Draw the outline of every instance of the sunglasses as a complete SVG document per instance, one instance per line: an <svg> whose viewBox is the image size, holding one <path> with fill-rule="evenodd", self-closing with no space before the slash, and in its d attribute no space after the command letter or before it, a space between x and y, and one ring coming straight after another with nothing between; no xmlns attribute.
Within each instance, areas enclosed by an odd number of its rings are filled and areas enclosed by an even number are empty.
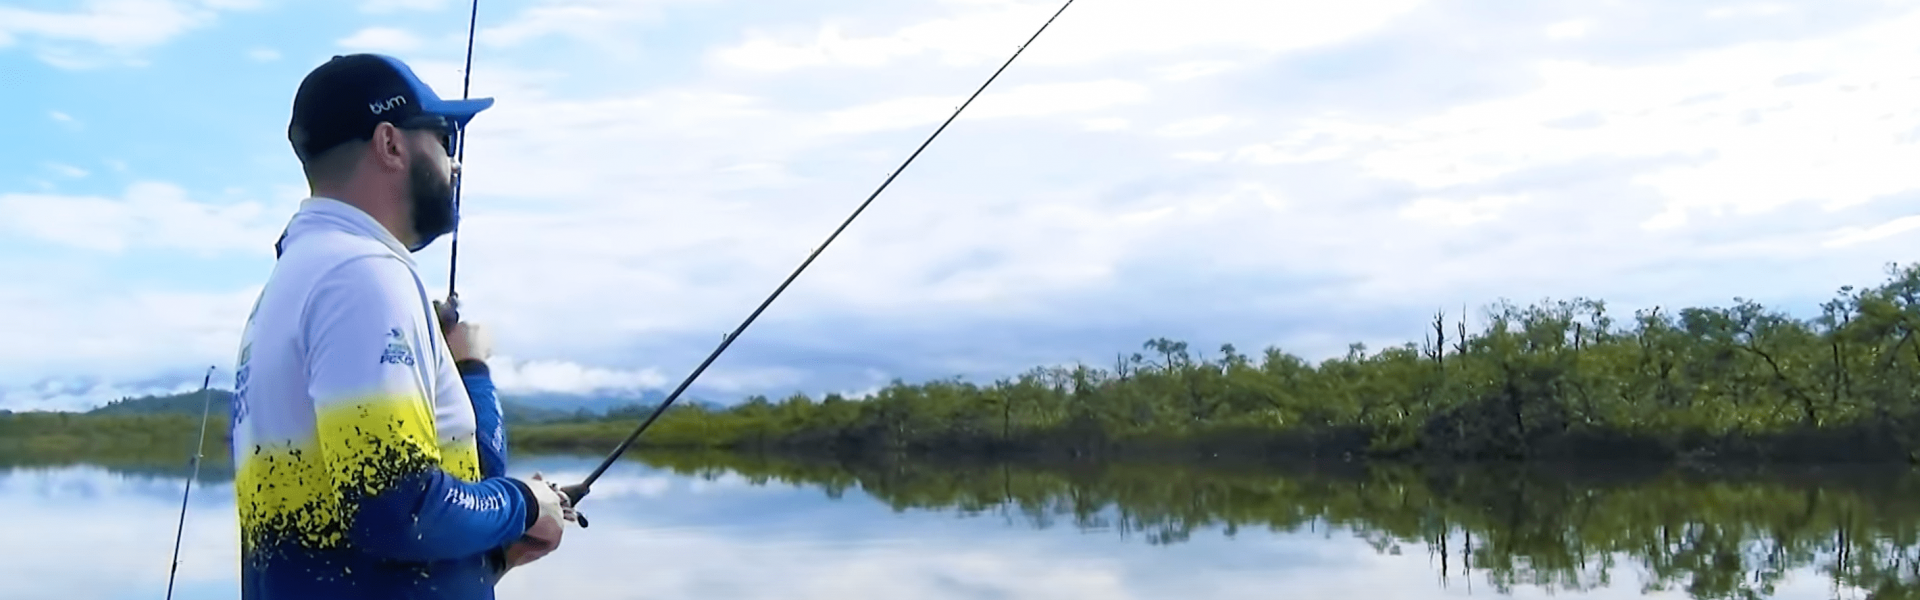
<svg viewBox="0 0 1920 600"><path fill-rule="evenodd" d="M395 123L396 127L403 130L428 131L436 134L439 142L446 150L449 157L455 157L460 132L456 125L446 118L434 115L419 115Z"/></svg>

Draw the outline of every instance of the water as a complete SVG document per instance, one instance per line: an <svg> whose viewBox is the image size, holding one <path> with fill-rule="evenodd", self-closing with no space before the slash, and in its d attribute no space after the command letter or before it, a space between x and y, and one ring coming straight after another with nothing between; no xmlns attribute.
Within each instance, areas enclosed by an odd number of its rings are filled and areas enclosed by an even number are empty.
<svg viewBox="0 0 1920 600"><path fill-rule="evenodd" d="M1920 506L1905 472L1692 477L1647 472L1570 474L1563 469L1485 469L1444 472L1336 466L1242 469L1137 464L1068 468L1013 465L842 467L708 456L626 461L607 473L583 506L593 528L569 530L560 552L514 572L498 587L501 598L597 598L700 599L1260 598L1419 599L1475 597L1864 598L1913 597L1920 574ZM9 543L0 546L0 598L160 599L165 590L185 471L81 465L0 467L0 509ZM229 473L209 465L191 494L175 598L234 598L236 543ZM575 482L595 464L591 458L515 456L516 475L539 470L562 482Z"/></svg>

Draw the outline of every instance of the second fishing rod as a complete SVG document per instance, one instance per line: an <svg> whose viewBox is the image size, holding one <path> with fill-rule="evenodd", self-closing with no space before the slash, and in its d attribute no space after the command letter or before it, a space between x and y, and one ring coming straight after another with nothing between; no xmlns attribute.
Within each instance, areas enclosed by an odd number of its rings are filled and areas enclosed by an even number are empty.
<svg viewBox="0 0 1920 600"><path fill-rule="evenodd" d="M590 493L592 485L632 444L653 423L680 397L696 378L706 370L741 334L886 188L943 131L1074 1L1068 0L1024 43L963 103L863 202L753 311L730 333L725 336L719 346L688 375L585 479L578 483L559 488L574 507ZM579 525L584 528L589 524L585 515L576 511Z"/></svg>

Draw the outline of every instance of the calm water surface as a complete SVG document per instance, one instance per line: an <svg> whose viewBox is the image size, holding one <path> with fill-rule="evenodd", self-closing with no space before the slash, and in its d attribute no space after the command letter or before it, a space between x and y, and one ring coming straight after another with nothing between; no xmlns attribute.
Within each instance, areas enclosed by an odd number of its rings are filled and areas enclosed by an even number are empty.
<svg viewBox="0 0 1920 600"><path fill-rule="evenodd" d="M593 528L569 530L561 551L510 575L499 587L502 598L594 598L701 599L1260 598L1418 599L1474 597L1913 598L1920 575L1920 487L1903 472L1695 477L1656 473L1584 474L1496 469L1438 472L1352 466L1255 470L1135 465L1061 469L1015 466L846 468L757 461L683 457L622 463L608 473L583 505ZM150 599L164 596L186 470L67 465L0 467L0 510L10 544L0 545L0 598ZM186 599L233 598L237 556L230 474L210 465L192 491L174 597ZM515 474L542 471L561 482L575 482L596 464L589 458L515 456Z"/></svg>

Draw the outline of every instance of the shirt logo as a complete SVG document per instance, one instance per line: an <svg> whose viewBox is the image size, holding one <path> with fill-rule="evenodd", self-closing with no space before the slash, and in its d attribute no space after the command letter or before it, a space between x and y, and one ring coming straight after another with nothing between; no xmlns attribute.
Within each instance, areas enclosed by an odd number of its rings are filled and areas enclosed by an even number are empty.
<svg viewBox="0 0 1920 600"><path fill-rule="evenodd" d="M249 343L242 347L235 375L234 393L231 398L231 414L229 431L230 435L234 428L242 424L250 414L250 409L247 401L250 364L251 344Z"/></svg>
<svg viewBox="0 0 1920 600"><path fill-rule="evenodd" d="M411 348L406 344L402 330L398 328L392 328L387 334L388 342L379 360L380 364L401 364L411 367L416 363Z"/></svg>

